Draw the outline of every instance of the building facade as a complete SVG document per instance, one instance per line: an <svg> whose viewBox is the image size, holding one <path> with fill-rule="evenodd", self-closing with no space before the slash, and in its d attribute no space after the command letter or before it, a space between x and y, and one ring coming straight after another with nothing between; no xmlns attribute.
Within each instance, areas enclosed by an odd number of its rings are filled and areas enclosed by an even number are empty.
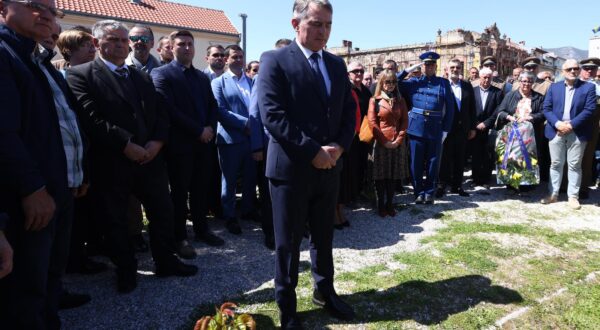
<svg viewBox="0 0 600 330"><path fill-rule="evenodd" d="M193 64L196 68L203 69L207 65L205 59L206 49L209 45L220 44L224 46L240 43L240 34L227 17L223 11L158 0L56 0L56 6L65 12L65 17L58 22L64 30L77 25L90 27L99 20L110 19L121 21L131 28L136 24L143 24L151 27L154 33L155 47L150 54L159 57L155 50L158 39L162 36L168 36L172 31L184 29L190 31L194 36L196 53Z"/></svg>
<svg viewBox="0 0 600 330"><path fill-rule="evenodd" d="M431 42L365 50L351 48L351 42L346 42L346 47L328 48L329 51L343 58L348 62L355 61L362 63L366 70L372 72L386 60L391 59L397 62L400 68L407 67L420 61L418 56L427 51L436 51L442 57L438 61L438 75L442 75L445 65L450 59L459 58L464 64L464 76L471 67L480 67L481 61L485 56L493 55L498 59L497 70L500 77L505 77L512 73L512 69L518 66L520 62L528 56L524 42L515 43L509 37L500 36L500 32L495 23L481 33L459 29L452 30L442 34L441 30L437 31L435 42Z"/></svg>

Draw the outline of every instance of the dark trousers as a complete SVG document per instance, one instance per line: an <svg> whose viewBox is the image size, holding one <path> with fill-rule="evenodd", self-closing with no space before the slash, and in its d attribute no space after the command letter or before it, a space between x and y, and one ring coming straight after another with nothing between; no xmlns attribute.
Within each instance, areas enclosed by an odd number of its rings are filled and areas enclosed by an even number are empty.
<svg viewBox="0 0 600 330"><path fill-rule="evenodd" d="M218 218L222 218L223 214L221 200L221 177L222 175L219 160L217 147L215 143L211 142L208 146L209 152L209 161L211 164L211 173L208 186L207 185L208 193L208 209Z"/></svg>
<svg viewBox="0 0 600 330"><path fill-rule="evenodd" d="M433 195L436 187L439 169L441 148L441 138L439 141L410 135L409 138L409 143L411 155L411 162L410 167L415 196L428 194L429 195ZM423 175L425 164L427 167L427 175L425 180L423 180Z"/></svg>
<svg viewBox="0 0 600 330"><path fill-rule="evenodd" d="M0 281L0 329L59 329L61 324L58 314L58 305L61 288L61 279L67 265L73 210L73 200L71 196L65 196L62 202L56 201L57 205L55 216L46 227L39 231L25 231L23 226L24 218L21 210L7 210L12 221L10 226L7 230L8 239L14 250L14 268L12 273Z"/></svg>
<svg viewBox="0 0 600 330"><path fill-rule="evenodd" d="M480 131L478 130L475 136L469 143L472 154L472 177L475 184L487 184L491 177L494 162L494 150L491 143L489 141L489 136L488 131Z"/></svg>
<svg viewBox="0 0 600 330"><path fill-rule="evenodd" d="M448 134L447 138L445 139L443 147L439 178L440 176L440 182L445 185L449 185L455 189L461 187L464 173L465 153L467 140L467 136L461 130L457 130Z"/></svg>
<svg viewBox="0 0 600 330"><path fill-rule="evenodd" d="M269 189L269 181L265 174L266 172L267 154L268 148L266 144L263 153L263 161L257 163L257 180L259 191L260 201L261 219L262 223L261 224L264 235L270 236L274 235L273 230L273 218L271 197Z"/></svg>
<svg viewBox="0 0 600 330"><path fill-rule="evenodd" d="M310 250L312 275L317 289L325 296L334 293L333 280L334 271L332 252L333 224L339 181L340 167L329 170L321 170L313 169L308 177L304 177L293 181L283 181L270 179L270 189L272 199L276 254L275 297L280 310L282 329L296 316L296 295L295 291L298 281L298 273L300 245L308 222L310 230Z"/></svg>
<svg viewBox="0 0 600 330"><path fill-rule="evenodd" d="M145 165L137 165L123 158L115 160L118 171L113 171L113 179L100 180L95 184L96 216L106 224L106 237L110 257L117 267L117 272L136 272L137 264L129 236L127 212L131 193L143 204L149 223L150 246L153 258L157 265L168 265L174 262L176 258L174 252L173 207L168 188L168 177L165 163L161 153L154 160Z"/></svg>
<svg viewBox="0 0 600 330"><path fill-rule="evenodd" d="M211 181L211 175L213 175L212 151L210 146L206 144L198 144L193 152L189 153L173 154L168 155L168 165L171 194L174 210L174 225L175 239L177 242L187 239L187 228L186 224L187 218L188 200L194 232L199 235L208 229L206 218L208 210L208 204L209 188Z"/></svg>
<svg viewBox="0 0 600 330"><path fill-rule="evenodd" d="M100 246L103 233L102 229L96 221L93 215L94 210L93 205L93 201L91 197L91 189L86 196L74 200L74 215L72 225L71 241L69 255L69 267L78 265L86 260L88 256L86 244L95 246L97 248Z"/></svg>

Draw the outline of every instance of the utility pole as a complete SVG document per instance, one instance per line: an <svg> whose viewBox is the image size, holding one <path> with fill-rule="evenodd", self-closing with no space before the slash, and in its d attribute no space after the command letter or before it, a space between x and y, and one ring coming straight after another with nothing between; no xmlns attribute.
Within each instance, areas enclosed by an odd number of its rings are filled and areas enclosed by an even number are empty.
<svg viewBox="0 0 600 330"><path fill-rule="evenodd" d="M243 13L240 13L239 15L242 19L242 47L244 51L244 54L248 54L248 52L246 48L246 33L247 35L246 28L246 24L247 14Z"/></svg>

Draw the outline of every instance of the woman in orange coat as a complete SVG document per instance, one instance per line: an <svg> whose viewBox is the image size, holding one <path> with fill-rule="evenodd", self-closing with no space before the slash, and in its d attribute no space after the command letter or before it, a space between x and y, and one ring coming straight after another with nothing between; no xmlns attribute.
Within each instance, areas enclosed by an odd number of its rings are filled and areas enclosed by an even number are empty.
<svg viewBox="0 0 600 330"><path fill-rule="evenodd" d="M396 76L394 72L386 69L378 81L374 96L370 101L368 112L369 125L373 131L373 135L375 139L373 157L373 177L377 195L378 215L382 217L389 215L393 217L396 213L393 203L395 180L401 180L401 169L403 160L401 156L400 148L404 148L403 141L405 137L408 123L408 118L406 102L401 96L398 89Z"/></svg>

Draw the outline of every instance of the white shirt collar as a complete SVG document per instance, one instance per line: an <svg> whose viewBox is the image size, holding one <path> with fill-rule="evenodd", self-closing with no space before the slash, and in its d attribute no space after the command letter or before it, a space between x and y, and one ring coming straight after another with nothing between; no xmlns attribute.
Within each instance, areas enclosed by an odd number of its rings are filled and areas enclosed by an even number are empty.
<svg viewBox="0 0 600 330"><path fill-rule="evenodd" d="M114 72L118 69L125 68L129 73L129 69L126 64L121 65L123 66L118 66L113 63L106 60L100 56L98 57L106 64L110 71Z"/></svg>
<svg viewBox="0 0 600 330"><path fill-rule="evenodd" d="M295 39L296 44L297 44L302 51L306 58L309 59L312 54L315 53L315 52L305 47L299 43L298 39ZM322 49L316 52L316 54L317 52L322 60L323 57L323 51Z"/></svg>

